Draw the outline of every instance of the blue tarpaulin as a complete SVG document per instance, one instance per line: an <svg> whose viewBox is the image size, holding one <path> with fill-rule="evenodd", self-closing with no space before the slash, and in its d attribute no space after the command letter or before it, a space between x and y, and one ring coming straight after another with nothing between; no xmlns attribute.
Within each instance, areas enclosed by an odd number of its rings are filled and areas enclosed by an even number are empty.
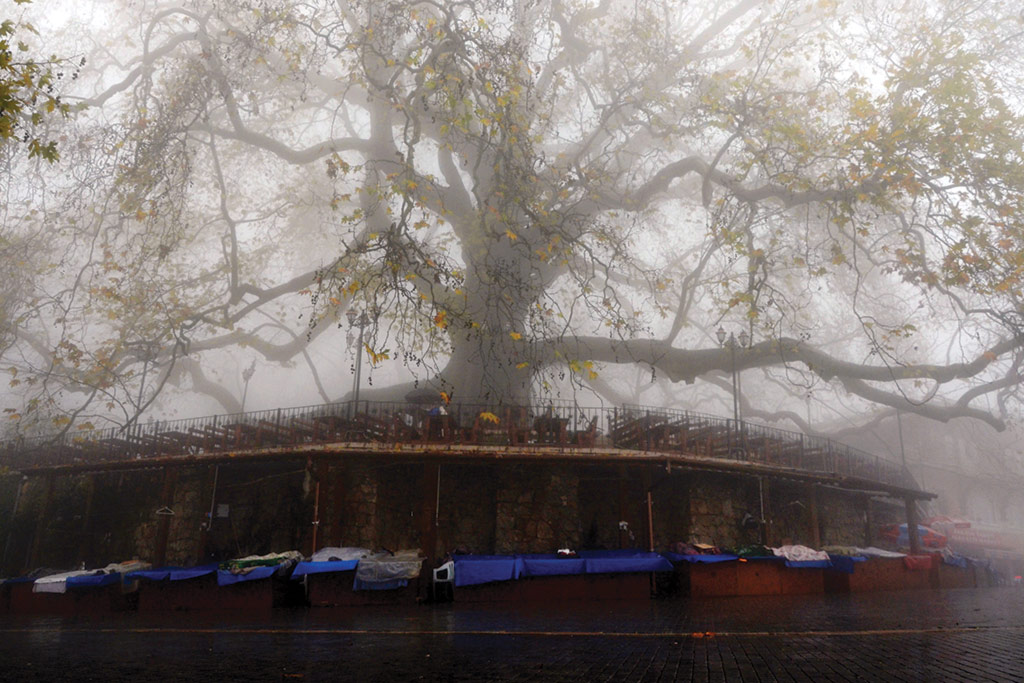
<svg viewBox="0 0 1024 683"><path fill-rule="evenodd" d="M74 576L66 578L66 586L69 588L94 588L113 584L121 581L121 575L118 573L110 573L106 574Z"/></svg>
<svg viewBox="0 0 1024 683"><path fill-rule="evenodd" d="M577 557L560 557L556 554L541 554L521 555L522 565L522 576L531 577L541 576L574 575L584 574L586 570L586 564L584 559Z"/></svg>
<svg viewBox="0 0 1024 683"><path fill-rule="evenodd" d="M513 580L523 577L553 576L608 573L631 573L673 570L671 563L660 554L634 549L621 550L582 551L575 557L560 556L554 553L512 555L456 555L453 559L455 564L454 579L456 587Z"/></svg>
<svg viewBox="0 0 1024 683"><path fill-rule="evenodd" d="M315 562L311 561L307 562L299 562L292 574L291 579L298 579L306 575L324 573L329 573L349 571L355 570L359 562L359 559L347 560L323 561Z"/></svg>
<svg viewBox="0 0 1024 683"><path fill-rule="evenodd" d="M218 571L218 564L211 564L194 567L181 569L175 569L170 572L169 580L176 581L187 580L211 574Z"/></svg>
<svg viewBox="0 0 1024 683"><path fill-rule="evenodd" d="M455 564L454 581L456 587L473 585L518 579L522 573L522 560L516 556L500 555L456 555L452 558Z"/></svg>
<svg viewBox="0 0 1024 683"><path fill-rule="evenodd" d="M627 573L669 571L673 569L672 564L658 553L636 550L606 550L604 551L583 551L578 554L585 560L585 569L587 574L606 573Z"/></svg>
<svg viewBox="0 0 1024 683"><path fill-rule="evenodd" d="M843 573L850 574L854 573L856 563L865 562L867 558L859 556L852 556L830 555L830 559L832 564L832 569Z"/></svg>
<svg viewBox="0 0 1024 683"><path fill-rule="evenodd" d="M832 562L829 560L802 560L798 561L794 560L786 560L785 563L786 567L793 568L827 568L832 567Z"/></svg>
<svg viewBox="0 0 1024 683"><path fill-rule="evenodd" d="M168 579L172 571L180 568L174 567L165 567L147 570L141 570L129 572L124 575L124 581L127 582L138 579L146 579L152 581L162 581Z"/></svg>
<svg viewBox="0 0 1024 683"><path fill-rule="evenodd" d="M943 563L965 569L968 567L968 558L954 553L950 552L943 554Z"/></svg>
<svg viewBox="0 0 1024 683"><path fill-rule="evenodd" d="M219 586L224 586L238 583L265 579L270 577L279 569L279 565L273 566L258 566L243 574L235 574L226 570L217 569L217 581Z"/></svg>
<svg viewBox="0 0 1024 683"><path fill-rule="evenodd" d="M670 552L665 552L661 554L669 560L673 562L685 561L691 563L713 563L738 560L738 556L733 554L681 554Z"/></svg>

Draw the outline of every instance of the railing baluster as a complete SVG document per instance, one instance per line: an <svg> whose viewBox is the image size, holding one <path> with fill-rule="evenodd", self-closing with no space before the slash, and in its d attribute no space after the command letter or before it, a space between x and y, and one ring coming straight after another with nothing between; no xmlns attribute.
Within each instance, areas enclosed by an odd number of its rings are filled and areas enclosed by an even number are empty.
<svg viewBox="0 0 1024 683"><path fill-rule="evenodd" d="M797 453L798 463L778 457L778 463L827 474L863 477L891 485L914 486L906 472L884 458L836 443L831 438L811 437L803 434L675 408L653 408L630 404L605 408L586 408L564 400L552 400L536 406L522 406L523 414L540 415L549 406L577 432L595 420L613 446L650 451L668 447L707 457L715 457L765 463L776 462L771 453ZM271 421L277 431L272 438L277 443L285 430L294 442L340 438L328 430L321 419L359 412L384 423L404 413L416 414L420 411L400 403L373 403L364 400L359 402L334 403L296 408L284 408L142 424L136 421L126 429L106 428L83 432L65 432L55 440L51 437L21 438L0 443L0 465L11 466L131 458L148 455L175 455L223 449L232 436L237 448L247 447L238 433L228 434L217 429L228 424L254 426ZM448 408L462 428L481 411L495 412L494 406L457 404ZM312 432L300 439L297 419L312 420ZM655 423L664 437L672 436L672 445L660 443L655 436ZM627 435L624 431L643 422L643 431ZM372 430L368 438L389 439ZM751 449L752 440L761 442Z"/></svg>

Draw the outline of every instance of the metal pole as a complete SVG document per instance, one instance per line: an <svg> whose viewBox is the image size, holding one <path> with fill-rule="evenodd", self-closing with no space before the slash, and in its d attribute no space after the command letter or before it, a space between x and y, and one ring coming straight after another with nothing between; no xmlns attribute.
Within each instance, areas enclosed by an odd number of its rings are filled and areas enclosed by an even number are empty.
<svg viewBox="0 0 1024 683"><path fill-rule="evenodd" d="M764 481L763 477L758 477L760 512L760 540L761 544L766 546L768 542L767 531L767 521L765 517L764 488Z"/></svg>
<svg viewBox="0 0 1024 683"><path fill-rule="evenodd" d="M901 415L901 411L896 408L896 413L898 429L898 436L900 445L902 465L905 476L907 469L902 426Z"/></svg>
<svg viewBox="0 0 1024 683"><path fill-rule="evenodd" d="M729 342L731 357L732 381L734 419L738 428L739 418L738 385L735 359L736 341L734 335L730 332Z"/></svg>
<svg viewBox="0 0 1024 683"><path fill-rule="evenodd" d="M318 549L317 543L318 539L318 533L320 521L319 516L320 490L320 481L318 477L316 482L314 500L313 520L312 524L313 528L312 537L312 553L315 553Z"/></svg>
<svg viewBox="0 0 1024 683"><path fill-rule="evenodd" d="M212 529L212 522L214 518L216 499L216 494L219 475L219 464L215 466L215 472L213 482L211 497L211 506L208 515L208 520L206 530L208 534Z"/></svg>

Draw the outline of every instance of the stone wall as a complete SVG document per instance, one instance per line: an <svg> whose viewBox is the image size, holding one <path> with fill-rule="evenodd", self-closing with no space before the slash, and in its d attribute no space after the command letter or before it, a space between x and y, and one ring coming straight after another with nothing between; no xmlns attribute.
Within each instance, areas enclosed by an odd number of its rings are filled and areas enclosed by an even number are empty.
<svg viewBox="0 0 1024 683"><path fill-rule="evenodd" d="M479 554L493 553L495 549L496 515L496 496L499 466L493 465L443 465L440 469L438 508L438 537L437 556L442 557L453 550Z"/></svg>
<svg viewBox="0 0 1024 683"><path fill-rule="evenodd" d="M387 501L377 509L379 530L374 543L368 546L374 548L385 548L394 551L401 549L419 549L421 545L420 516L423 505L425 468L423 464L402 464L380 467L377 470L379 500Z"/></svg>
<svg viewBox="0 0 1024 683"><path fill-rule="evenodd" d="M579 477L575 468L565 465L527 466L523 465L506 465L498 470L495 509L496 520L495 551L499 553L528 552L549 552L565 547L578 549L581 536L579 514Z"/></svg>
<svg viewBox="0 0 1024 683"><path fill-rule="evenodd" d="M374 549L378 547L378 530L379 492L378 471L364 462L356 462L345 468L342 485L342 500L338 506L341 513L337 521L340 532L337 544L343 546L364 547Z"/></svg>
<svg viewBox="0 0 1024 683"><path fill-rule="evenodd" d="M834 489L819 489L818 495L819 515L822 545L865 546L865 522L867 499L863 494L853 494Z"/></svg>
<svg viewBox="0 0 1024 683"><path fill-rule="evenodd" d="M311 534L313 517L313 480L301 460L275 462L220 465L214 497L202 496L204 515L213 504L214 514L205 544L204 560L216 560L294 550L303 551ZM222 509L227 516L219 515Z"/></svg>
<svg viewBox="0 0 1024 683"><path fill-rule="evenodd" d="M212 488L212 468L196 467L184 470L178 473L176 484L169 493L169 503L161 499L161 507L168 507L175 514L156 520L148 528L152 542L143 543L141 538L138 542L139 556L157 562L155 543L159 524L166 524L168 537L165 553L164 563L169 565L186 566L199 562L204 546L210 501L208 497Z"/></svg>
<svg viewBox="0 0 1024 683"><path fill-rule="evenodd" d="M581 532L580 547L586 549L611 549L645 543L646 514L641 505L642 489L639 481L629 476L629 472L617 466L586 466L579 468L579 521ZM627 523L628 531L622 532L619 527L621 520ZM635 536L631 544L629 537L630 532Z"/></svg>
<svg viewBox="0 0 1024 683"><path fill-rule="evenodd" d="M652 510L655 544L655 548L661 550L671 549L676 542L689 540L691 525L691 487L692 473L685 471L677 471L663 474L661 479L655 479L652 495Z"/></svg>
<svg viewBox="0 0 1024 683"><path fill-rule="evenodd" d="M746 512L758 518L760 509L757 480L753 478L700 473L692 473L689 488L690 541L732 548L759 542L759 531L755 529L741 529L741 523Z"/></svg>
<svg viewBox="0 0 1024 683"><path fill-rule="evenodd" d="M814 536L812 528L811 495L808 485L785 481L764 482L765 500L765 514L768 524L767 540L769 545L776 546L796 544L810 546L814 546Z"/></svg>
<svg viewBox="0 0 1024 683"><path fill-rule="evenodd" d="M758 542L760 530L741 528L745 513L761 514L757 478L618 464L518 463L440 464L438 482L433 482L433 464L390 461L367 457L329 458L310 461L297 457L271 461L228 461L217 466L193 463L177 468L52 476L32 475L24 486L16 518L9 519L20 476L2 479L0 521L6 551L3 572L14 575L36 567L98 566L135 557L155 563L181 565L291 549L313 551L314 503L319 500L318 546L343 545L381 549L422 548L436 513L435 558L454 550L482 553L550 552L565 547L574 549L648 547L647 490L650 485L655 550L669 549L676 541L695 541L729 548ZM813 543L809 485L775 481L765 485L769 543ZM819 530L822 544L864 544L865 508L863 495L822 488L817 490ZM902 504L888 505L872 499L873 526L902 519ZM227 516L206 517L212 506L226 505ZM439 496L436 510L432 508L434 492ZM173 514L157 515L166 506Z"/></svg>

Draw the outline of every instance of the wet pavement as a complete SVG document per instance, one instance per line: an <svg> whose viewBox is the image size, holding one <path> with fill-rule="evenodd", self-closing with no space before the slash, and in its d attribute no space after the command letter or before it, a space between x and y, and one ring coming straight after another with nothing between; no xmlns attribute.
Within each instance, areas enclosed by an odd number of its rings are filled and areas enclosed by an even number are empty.
<svg viewBox="0 0 1024 683"><path fill-rule="evenodd" d="M985 589L929 590L846 595L786 596L532 605L436 605L279 611L266 615L175 613L159 615L123 614L100 618L0 617L0 680L168 681L569 681L1024 681L1024 588Z"/></svg>

